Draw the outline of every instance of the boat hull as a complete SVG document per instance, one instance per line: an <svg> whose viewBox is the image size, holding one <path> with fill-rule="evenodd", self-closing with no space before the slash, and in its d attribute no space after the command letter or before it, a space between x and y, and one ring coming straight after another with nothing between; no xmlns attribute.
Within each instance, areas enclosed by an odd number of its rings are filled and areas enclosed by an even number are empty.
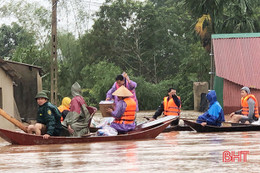
<svg viewBox="0 0 260 173"><path fill-rule="evenodd" d="M205 125L207 126L202 126L201 124L188 120L183 120L185 124L186 124L192 128L194 130L198 132L206 133L209 132L229 132L246 131L260 131L260 125L250 125L252 124L244 125L235 125L226 127L220 126L222 127L215 126Z"/></svg>
<svg viewBox="0 0 260 173"><path fill-rule="evenodd" d="M167 122L160 123L151 127L150 127L143 129L138 129L134 131L132 131L126 134L123 134L115 136L106 136L74 137L69 137L57 136L59 137L52 136L48 138L50 139L43 139L43 136L38 136L30 134L20 132L16 132L3 129L0 128L0 137L1 137L7 141L12 144L21 145L34 145L55 144L62 144L77 143L81 143L102 142L112 141L131 140L137 140L152 139L156 137L169 125L171 121L165 121Z"/></svg>

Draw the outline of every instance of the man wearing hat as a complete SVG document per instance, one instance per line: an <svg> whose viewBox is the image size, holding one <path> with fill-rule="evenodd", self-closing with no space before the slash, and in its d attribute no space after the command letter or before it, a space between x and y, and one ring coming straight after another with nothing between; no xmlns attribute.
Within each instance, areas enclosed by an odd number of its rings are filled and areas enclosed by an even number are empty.
<svg viewBox="0 0 260 173"><path fill-rule="evenodd" d="M256 98L253 94L250 93L250 89L247 87L242 87L241 90L241 97L242 95L241 101L241 105L242 109L238 111L234 112L233 111L230 115L231 119L231 122L236 123L240 122L243 123L251 123L258 120L259 116L258 107L258 102Z"/></svg>
<svg viewBox="0 0 260 173"><path fill-rule="evenodd" d="M110 108L107 109L107 112L111 113L111 115L116 119L111 123L110 127L114 128L115 129L120 133L124 133L133 130L135 127L135 119L136 107L136 103L134 99L129 97L133 96L133 94L124 86L122 86L116 90L113 94L113 95L118 97L119 100L114 111Z"/></svg>
<svg viewBox="0 0 260 173"><path fill-rule="evenodd" d="M45 139L47 139L51 136L59 136L60 132L62 128L60 120L61 119L61 115L57 107L48 102L48 98L46 93L42 91L38 93L35 98L39 106L37 114L36 124L34 125L29 125L27 130L29 134L35 133L37 135L43 135L44 140Z"/></svg>

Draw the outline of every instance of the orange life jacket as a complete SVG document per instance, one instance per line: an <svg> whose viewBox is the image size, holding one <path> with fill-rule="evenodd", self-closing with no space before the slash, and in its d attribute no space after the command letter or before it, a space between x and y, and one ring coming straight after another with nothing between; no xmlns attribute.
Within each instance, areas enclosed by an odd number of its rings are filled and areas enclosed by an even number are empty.
<svg viewBox="0 0 260 173"><path fill-rule="evenodd" d="M242 114L243 115L248 116L249 112L248 102L247 104L248 99L250 99L250 98L254 100L255 101L254 112L254 116L257 118L259 118L258 103L258 102L255 96L251 94L249 94L246 96L241 98Z"/></svg>
<svg viewBox="0 0 260 173"><path fill-rule="evenodd" d="M66 110L70 111L71 110L67 107L63 105L60 105L58 108L58 109L60 112L61 113L65 110ZM63 117L61 115L61 123L63 121Z"/></svg>
<svg viewBox="0 0 260 173"><path fill-rule="evenodd" d="M135 119L136 107L136 101L135 103L134 99L130 98L125 98L124 100L127 105L124 113L121 117L122 118L116 119L114 121L115 123L122 124L130 124L134 123Z"/></svg>
<svg viewBox="0 0 260 173"><path fill-rule="evenodd" d="M174 101L173 98L172 98L168 100L168 97L164 97L164 104L163 102L164 106L164 114L165 116L169 115L178 116L180 115L180 112L181 104L180 107L177 106ZM179 100L181 99L179 98L181 97L177 96Z"/></svg>

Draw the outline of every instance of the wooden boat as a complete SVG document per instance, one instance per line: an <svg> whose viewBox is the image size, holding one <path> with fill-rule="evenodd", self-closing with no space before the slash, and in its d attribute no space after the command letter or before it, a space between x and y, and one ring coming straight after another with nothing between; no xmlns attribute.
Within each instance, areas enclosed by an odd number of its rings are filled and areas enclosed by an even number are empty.
<svg viewBox="0 0 260 173"><path fill-rule="evenodd" d="M193 130L190 126L186 125L175 125L177 126L172 126L168 127L164 130L163 131L162 133L165 133L175 131L193 131Z"/></svg>
<svg viewBox="0 0 260 173"><path fill-rule="evenodd" d="M145 124L141 127L136 128L136 130L128 132L128 133L115 136L95 136L77 137L73 137L57 136L59 137L52 136L48 139L43 139L43 136L38 136L30 134L20 132L16 132L8 130L2 129L0 127L0 137L1 137L12 144L23 145L33 145L54 144L58 144L79 143L102 142L110 141L131 140L135 140L152 139L156 137L170 124L172 120L170 119L164 121L158 120L154 121L154 124Z"/></svg>
<svg viewBox="0 0 260 173"><path fill-rule="evenodd" d="M186 124L196 131L199 132L228 132L245 131L260 131L260 125L244 124L230 124L230 126L220 126L222 127L207 125L203 126L200 124L193 121L187 120L183 120L185 124Z"/></svg>
<svg viewBox="0 0 260 173"><path fill-rule="evenodd" d="M169 126L171 127L168 126L165 130L164 129L162 133L174 131L193 131L193 130L190 126L184 125L177 125L173 126ZM95 132L100 128L92 127L90 127L90 132L94 133ZM174 122L176 122L176 123L173 124L177 124L177 122L178 120L179 122L179 118L174 118L171 123ZM161 118L161 120L166 120L163 118Z"/></svg>
<svg viewBox="0 0 260 173"><path fill-rule="evenodd" d="M162 132L164 133L174 131L192 131L194 130L189 127L191 126L183 125L179 125L179 120L180 118L179 117L177 118L174 120L173 120L171 124L176 124L178 125L173 125L169 127L168 127Z"/></svg>

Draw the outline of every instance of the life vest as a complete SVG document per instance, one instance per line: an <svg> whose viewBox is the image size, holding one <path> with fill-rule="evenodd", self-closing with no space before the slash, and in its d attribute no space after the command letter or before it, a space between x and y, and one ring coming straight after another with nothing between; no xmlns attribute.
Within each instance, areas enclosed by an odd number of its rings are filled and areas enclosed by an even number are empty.
<svg viewBox="0 0 260 173"><path fill-rule="evenodd" d="M243 115L248 116L249 112L248 102L247 102L250 98L254 100L255 104L254 109L254 116L257 118L259 118L258 103L258 102L255 96L251 94L250 94L246 96L241 98L242 114Z"/></svg>
<svg viewBox="0 0 260 173"><path fill-rule="evenodd" d="M60 105L58 108L58 109L60 112L61 113L65 110L66 110L70 111L71 110L67 107L63 105ZM61 117L61 122L64 120L62 116Z"/></svg>
<svg viewBox="0 0 260 173"><path fill-rule="evenodd" d="M163 102L164 108L164 114L165 116L169 115L178 116L180 115L180 110L181 106L179 107L176 105L173 99L174 98L172 98L168 100L168 97L164 97L164 104ZM181 97L177 96L179 100L181 99L179 98Z"/></svg>
<svg viewBox="0 0 260 173"><path fill-rule="evenodd" d="M122 124L133 124L135 120L136 106L136 101L135 103L134 99L130 98L125 98L124 100L127 105L124 113L120 118L114 120L115 123Z"/></svg>

